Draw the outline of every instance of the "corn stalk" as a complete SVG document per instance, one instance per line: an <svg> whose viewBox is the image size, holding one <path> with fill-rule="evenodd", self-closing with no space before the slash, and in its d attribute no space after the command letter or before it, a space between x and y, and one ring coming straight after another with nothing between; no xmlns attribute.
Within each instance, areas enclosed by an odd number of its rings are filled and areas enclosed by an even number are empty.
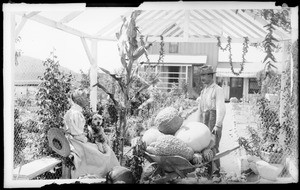
<svg viewBox="0 0 300 190"><path fill-rule="evenodd" d="M135 78L139 78L138 74L139 64L135 68L134 65L135 61L143 55L152 44L153 43L144 42L139 46L137 41L138 31L135 20L142 11L133 11L129 19L124 17L123 18L123 23L118 33L115 34L118 40L118 48L121 62L124 69L124 73L120 75L114 74L103 68L99 67L103 72L111 76L116 82L120 88L122 97L119 101L114 97L114 93L109 92L102 84L99 83L92 85L102 89L110 98L113 102L115 106L118 111L118 123L116 129L116 141L118 141L118 150L114 150L119 159L119 161L122 165L123 161L123 157L124 139L127 128L127 118L130 112L131 104L132 99L138 94L149 87L157 81L156 78L149 82L143 80L143 85L131 98L130 95L131 85Z"/></svg>

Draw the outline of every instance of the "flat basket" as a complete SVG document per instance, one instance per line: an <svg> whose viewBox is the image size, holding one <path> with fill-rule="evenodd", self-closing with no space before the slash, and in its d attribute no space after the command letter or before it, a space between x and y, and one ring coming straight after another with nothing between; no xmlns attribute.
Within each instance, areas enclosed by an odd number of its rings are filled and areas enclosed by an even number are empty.
<svg viewBox="0 0 300 190"><path fill-rule="evenodd" d="M285 158L283 153L273 153L272 151L272 153L264 151L261 150L260 153L260 155L262 159L263 160L271 164L279 164L283 163L284 159Z"/></svg>

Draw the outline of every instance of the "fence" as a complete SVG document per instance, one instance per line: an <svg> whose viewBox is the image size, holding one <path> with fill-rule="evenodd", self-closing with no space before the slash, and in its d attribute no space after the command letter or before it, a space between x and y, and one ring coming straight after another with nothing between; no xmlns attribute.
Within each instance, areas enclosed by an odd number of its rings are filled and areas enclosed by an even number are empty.
<svg viewBox="0 0 300 190"><path fill-rule="evenodd" d="M14 119L14 164L13 179L23 179L22 176L23 173L30 172L36 170L38 170L37 165L31 166L36 168L30 168L26 169L26 166L30 163L43 157L39 153L41 144L39 140L42 134L40 129L40 125L36 111L38 108L36 105L36 101L34 96L34 92L23 95L15 98ZM62 167L61 163L54 166L48 171L46 171L31 179L60 179L62 171Z"/></svg>
<svg viewBox="0 0 300 190"><path fill-rule="evenodd" d="M286 166L283 170L281 174L282 177L288 177L290 174L288 170L288 162L297 163L298 157L298 122L297 109L294 108L295 104L295 96L290 94L290 95L284 98L286 102L286 106L290 106L284 108L285 113L283 113L286 118L284 123L280 123L280 115L282 103L281 92L280 94L281 82L280 77L271 77L264 81L265 95L255 97L248 103L244 102L236 103L232 103L234 114L236 129L239 137L247 138L249 143L248 152L258 155L261 159L273 164L282 164Z"/></svg>

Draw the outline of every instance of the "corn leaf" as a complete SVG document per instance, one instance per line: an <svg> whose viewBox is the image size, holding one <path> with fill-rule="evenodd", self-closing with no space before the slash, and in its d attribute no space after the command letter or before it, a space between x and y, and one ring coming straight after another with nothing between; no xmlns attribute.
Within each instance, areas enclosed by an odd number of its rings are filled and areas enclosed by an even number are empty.
<svg viewBox="0 0 300 190"><path fill-rule="evenodd" d="M108 95L109 95L110 99L113 101L114 105L119 106L119 103L115 100L114 96L115 95L109 92L108 91L104 86L99 83L97 83L92 86L92 87L96 86L101 89Z"/></svg>

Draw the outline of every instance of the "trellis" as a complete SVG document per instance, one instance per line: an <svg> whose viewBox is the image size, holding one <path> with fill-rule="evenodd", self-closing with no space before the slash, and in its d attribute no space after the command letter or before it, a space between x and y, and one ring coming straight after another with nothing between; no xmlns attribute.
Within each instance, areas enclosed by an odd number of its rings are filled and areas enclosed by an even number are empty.
<svg viewBox="0 0 300 190"><path fill-rule="evenodd" d="M159 41L162 34L165 42L217 42L216 36L220 36L220 41L225 42L228 36L231 36L233 43L241 43L245 37L249 37L249 42L260 42L264 39L266 32L262 26L266 25L267 21L254 15L248 11L235 13L236 9L279 9L282 7L277 7L271 2L248 2L244 3L240 2L234 6L231 2L200 2L176 2L172 3L161 2L145 3L137 8L133 8L122 16L126 17L130 15L131 11L137 9L143 11L136 21L142 34L149 36L148 41ZM9 66L4 66L5 76L12 81L15 63L15 39L26 24L27 20L29 19L48 26L79 37L82 43L90 63L91 67L90 81L91 85L97 83L97 66L99 61L97 54L99 41L116 41L115 33L118 31L122 23L122 18L120 17L93 34L89 34L72 27L67 24L73 21L80 16L84 11L88 11L84 4L73 4L72 11L59 20L55 20L41 15L41 7L48 10L57 11L59 6L38 5L38 7L31 6L27 11L23 11L22 6L8 5L4 5L4 41L5 53L4 60ZM13 128L7 126L12 126L13 122L13 107L14 103L12 98L12 101L5 101L5 109L10 108L5 113L10 120L5 120L5 142L8 143L12 141L13 137ZM292 38L279 28L276 28L275 35L280 41L287 41ZM96 87L91 89L90 101L94 111L96 108ZM13 82L9 86L5 86L6 92L3 98L7 98L13 95ZM7 160L12 160L11 148L6 148L5 152L8 157ZM11 175L11 167L8 163L6 170L6 177ZM21 16L21 22L15 27L15 16ZM87 41L91 42L90 48ZM67 9L61 5L63 10ZM10 181L12 179L6 178Z"/></svg>
<svg viewBox="0 0 300 190"><path fill-rule="evenodd" d="M160 36L164 36L164 42L217 42L218 36L222 42L226 41L229 35L234 43L238 43L243 41L246 36L250 42L261 42L268 32L262 28L268 22L259 17L255 17L255 15L249 11L252 8L257 9L257 3L255 6L251 5L246 7L240 6L241 8L245 8L248 10L236 12L237 9L226 9L219 7L214 4L210 7L209 3L194 2L185 3L179 2L177 3L154 3L156 4L146 3L137 8L133 8L121 16L126 17L130 15L131 11L136 10L141 10L141 14L137 18L137 25L142 34L149 37L147 41L159 41ZM70 23L88 9L83 4L74 10L58 20L52 19L42 15L43 11L19 11L15 12L13 17L18 16L22 17L21 21L15 29L12 39L18 36L28 19L35 21L42 24L76 36L80 37L82 43L91 66L91 72L90 79L92 84L96 83L97 67L98 60L97 51L99 41L117 41L115 35L118 31L122 23L122 17L116 19L106 26L102 28L94 34L89 34L68 25ZM282 29L276 27L275 37L281 41L290 39ZM96 108L96 87L92 88L90 100L94 112ZM279 9L280 7L273 6L272 3L264 3L259 9L268 8ZM91 42L90 48L87 41Z"/></svg>

